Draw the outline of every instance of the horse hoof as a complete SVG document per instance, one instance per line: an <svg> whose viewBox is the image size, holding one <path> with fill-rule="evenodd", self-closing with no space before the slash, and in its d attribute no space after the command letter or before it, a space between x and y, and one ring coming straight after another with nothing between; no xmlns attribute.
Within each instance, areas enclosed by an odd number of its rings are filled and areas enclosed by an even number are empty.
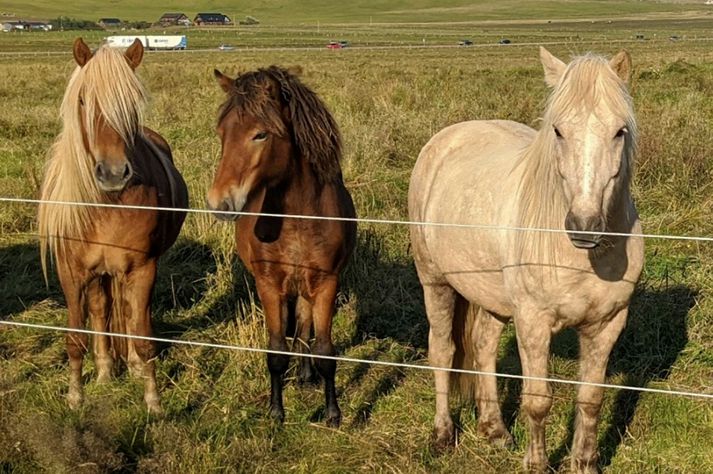
<svg viewBox="0 0 713 474"><path fill-rule="evenodd" d="M432 435L431 446L434 453L439 454L444 453L452 449L455 445L455 437L453 431L449 430L441 430L434 428Z"/></svg>
<svg viewBox="0 0 713 474"><path fill-rule="evenodd" d="M525 472L539 474L544 474L548 472L548 465L546 460L535 460L531 459L529 455L526 455L523 461L523 465Z"/></svg>
<svg viewBox="0 0 713 474"><path fill-rule="evenodd" d="M272 406L270 410L270 417L276 422L280 424L284 423L285 415L284 413L284 409L280 407Z"/></svg>
<svg viewBox="0 0 713 474"><path fill-rule="evenodd" d="M81 392L71 391L67 394L66 398L69 408L73 410L76 410L80 408L83 402L83 396Z"/></svg>
<svg viewBox="0 0 713 474"><path fill-rule="evenodd" d="M512 449L516 446L515 445L513 438L509 432L503 427L487 431L483 431L479 430L479 434L485 437L491 445L501 448Z"/></svg>
<svg viewBox="0 0 713 474"><path fill-rule="evenodd" d="M341 412L337 411L338 412L328 415L325 421L326 426L332 428L337 428L340 426L341 422Z"/></svg>
<svg viewBox="0 0 713 474"><path fill-rule="evenodd" d="M579 474L597 474L600 472L598 468L596 459L589 461L576 460L573 457L571 467L571 472Z"/></svg>

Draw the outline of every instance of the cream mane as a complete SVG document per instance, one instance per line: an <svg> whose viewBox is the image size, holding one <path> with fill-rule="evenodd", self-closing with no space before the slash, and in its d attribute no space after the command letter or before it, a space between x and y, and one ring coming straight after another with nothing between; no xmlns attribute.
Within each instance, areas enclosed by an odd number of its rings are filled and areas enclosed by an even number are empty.
<svg viewBox="0 0 713 474"><path fill-rule="evenodd" d="M524 167L523 177L518 190L519 195L518 226L532 228L564 229L563 224L568 208L555 158L556 137L552 125L567 120L580 111L591 110L595 104L606 104L610 113L621 118L629 131L625 139L622 168L619 174L615 193L628 192L634 159L637 131L632 102L625 83L613 72L605 58L590 53L576 58L568 65L562 78L549 96L539 132L531 145L524 150L515 167ZM517 232L517 246L521 263L557 264L558 244L566 241L559 232ZM610 213L612 209L605 209L606 214Z"/></svg>
<svg viewBox="0 0 713 474"><path fill-rule="evenodd" d="M143 121L142 110L147 98L145 90L121 51L101 46L86 65L75 69L68 83L60 109L62 130L48 152L49 157L41 190L41 199L46 200L97 203L108 201L108 196L98 188L94 175L94 159L84 145L85 139L89 143L95 143L95 118L101 115L108 124L130 145L141 131ZM39 206L38 215L42 268L47 277L47 250L56 257L62 253L66 238L82 239L90 224L93 208L86 206L77 206L44 204Z"/></svg>

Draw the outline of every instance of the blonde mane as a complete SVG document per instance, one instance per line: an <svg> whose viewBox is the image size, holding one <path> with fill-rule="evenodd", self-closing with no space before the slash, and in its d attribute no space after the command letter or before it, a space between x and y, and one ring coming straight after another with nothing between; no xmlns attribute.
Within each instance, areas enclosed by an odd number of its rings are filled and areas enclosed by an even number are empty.
<svg viewBox="0 0 713 474"><path fill-rule="evenodd" d="M143 116L142 111L147 99L146 92L121 51L102 45L84 67L77 67L70 78L60 109L62 129L49 151L41 193L42 200L100 203L109 201L109 196L98 188L94 174L94 160L84 143L95 143L95 118L100 115L130 146L142 130ZM87 206L41 204L38 211L38 227L40 238L41 262L46 278L48 251L57 258L61 255L65 245L65 239L82 239L90 226L93 209Z"/></svg>
<svg viewBox="0 0 713 474"><path fill-rule="evenodd" d="M519 195L518 226L532 228L563 229L564 219L568 209L555 157L556 137L553 128L553 124L571 120L572 111L590 110L597 104L606 104L610 113L622 119L628 130L625 139L622 167L616 185L615 193L628 192L634 159L637 131L632 102L625 83L610 68L606 59L598 55L588 54L576 58L568 65L561 79L549 97L540 128L533 143L523 152L516 165L524 167L523 177L518 190ZM520 263L537 263L547 265L557 265L558 243L564 242L560 233L546 232L518 232L516 238ZM605 209L605 219L613 209Z"/></svg>

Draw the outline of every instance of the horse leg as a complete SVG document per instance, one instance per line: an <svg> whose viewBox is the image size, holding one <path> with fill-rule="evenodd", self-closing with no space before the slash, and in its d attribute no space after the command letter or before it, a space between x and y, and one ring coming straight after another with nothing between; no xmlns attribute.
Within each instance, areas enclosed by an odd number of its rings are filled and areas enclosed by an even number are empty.
<svg viewBox="0 0 713 474"><path fill-rule="evenodd" d="M334 356L336 353L331 336L332 321L334 313L334 307L338 284L338 276L332 276L323 281L314 295L313 316L315 331L315 341L313 349L314 354L319 355ZM332 427L338 427L341 421L341 412L337 401L335 381L336 367L336 360L316 358L314 362L317 370L324 380L326 412L325 425Z"/></svg>
<svg viewBox="0 0 713 474"><path fill-rule="evenodd" d="M85 271L74 268L69 268L69 263L60 261L58 265L58 275L64 292L68 310L68 328L73 329L83 329L86 321L86 281L88 277ZM66 336L66 346L69 360L70 376L67 398L68 405L73 409L79 408L83 400L83 392L81 378L83 358L87 350L88 344L88 336L84 333L74 333L68 332Z"/></svg>
<svg viewBox="0 0 713 474"><path fill-rule="evenodd" d="M107 321L111 310L111 303L109 300L109 291L107 287L108 277L101 277L92 281L87 288L87 303L91 325L93 330L99 332L106 332L108 329ZM113 358L110 352L109 341L109 337L104 335L95 334L92 338L94 356L97 373L97 383L103 383L108 382L111 377L113 366Z"/></svg>
<svg viewBox="0 0 713 474"><path fill-rule="evenodd" d="M269 338L269 350L288 352L288 348L286 343L287 319L288 313L287 298L280 293L279 289L256 278L258 292L266 319ZM289 356L282 354L274 354L268 353L267 362L271 377L271 393L270 416L281 423L285 418L282 393L283 385L283 377L289 366Z"/></svg>
<svg viewBox="0 0 713 474"><path fill-rule="evenodd" d="M447 284L424 284L423 288L426 311L430 327L428 352L429 362L432 367L452 368L455 345L453 338L453 322L456 296L456 292ZM436 395L436 410L433 435L434 447L438 450L444 450L455 442L455 431L449 408L449 393L450 373L446 371L436 370L434 372Z"/></svg>
<svg viewBox="0 0 713 474"><path fill-rule="evenodd" d="M310 339L313 321L312 310L312 305L303 296L298 296L296 307L297 326L296 339L293 344L296 348L296 352L306 354L310 352ZM315 375L310 357L301 356L299 363L300 367L297 380L301 383L310 383L315 381Z"/></svg>
<svg viewBox="0 0 713 474"><path fill-rule="evenodd" d="M583 473L596 473L598 457L597 446L597 427L603 396L603 387L580 385L578 390L574 437L572 450L571 467L572 472ZM611 321L603 325L595 325L589 328L584 328L579 330L580 348L580 380L584 382L603 383L610 354L613 347L625 325L629 308L620 311Z"/></svg>
<svg viewBox="0 0 713 474"><path fill-rule="evenodd" d="M143 265L133 268L131 272L125 275L121 293L124 300L124 315L127 319L126 329L129 336L151 337L152 333L150 307L151 297L155 281L157 264L156 260L151 260ZM149 412L157 414L162 413L155 374L155 365L156 345L154 341L142 339L129 339L127 359L131 373L140 376L144 383L144 399Z"/></svg>
<svg viewBox="0 0 713 474"><path fill-rule="evenodd" d="M492 375L478 375L475 391L478 410L478 433L488 439L491 443L509 447L514 444L513 439L504 424L498 400L497 385L497 378ZM480 371L494 373L496 369L497 354L500 337L506 322L479 307L475 320L473 331L476 348L475 355L476 368Z"/></svg>
<svg viewBox="0 0 713 474"><path fill-rule="evenodd" d="M527 377L547 377L551 337L551 325L547 323L551 315L541 311L522 311L515 315L516 333L523 374ZM523 383L522 402L521 406L528 419L530 431L530 439L524 461L524 469L536 472L545 472L548 465L545 438L545 421L552 404L552 395L550 385L545 381L525 379Z"/></svg>

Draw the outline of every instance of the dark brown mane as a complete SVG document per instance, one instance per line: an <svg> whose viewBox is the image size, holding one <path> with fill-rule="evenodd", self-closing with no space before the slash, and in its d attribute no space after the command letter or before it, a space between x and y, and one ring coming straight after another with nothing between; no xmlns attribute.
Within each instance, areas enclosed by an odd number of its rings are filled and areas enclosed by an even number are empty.
<svg viewBox="0 0 713 474"><path fill-rule="evenodd" d="M333 182L341 178L339 162L341 155L341 138L336 122L320 98L298 79L296 75L285 69L274 65L267 68L242 74L236 78L229 94L228 100L223 104L219 116L220 122L228 112L235 110L240 117L248 115L255 117L266 125L270 132L284 137L291 133L291 137L298 151L311 165L319 181L323 183ZM287 110L289 123L285 123L282 111L285 106Z"/></svg>

